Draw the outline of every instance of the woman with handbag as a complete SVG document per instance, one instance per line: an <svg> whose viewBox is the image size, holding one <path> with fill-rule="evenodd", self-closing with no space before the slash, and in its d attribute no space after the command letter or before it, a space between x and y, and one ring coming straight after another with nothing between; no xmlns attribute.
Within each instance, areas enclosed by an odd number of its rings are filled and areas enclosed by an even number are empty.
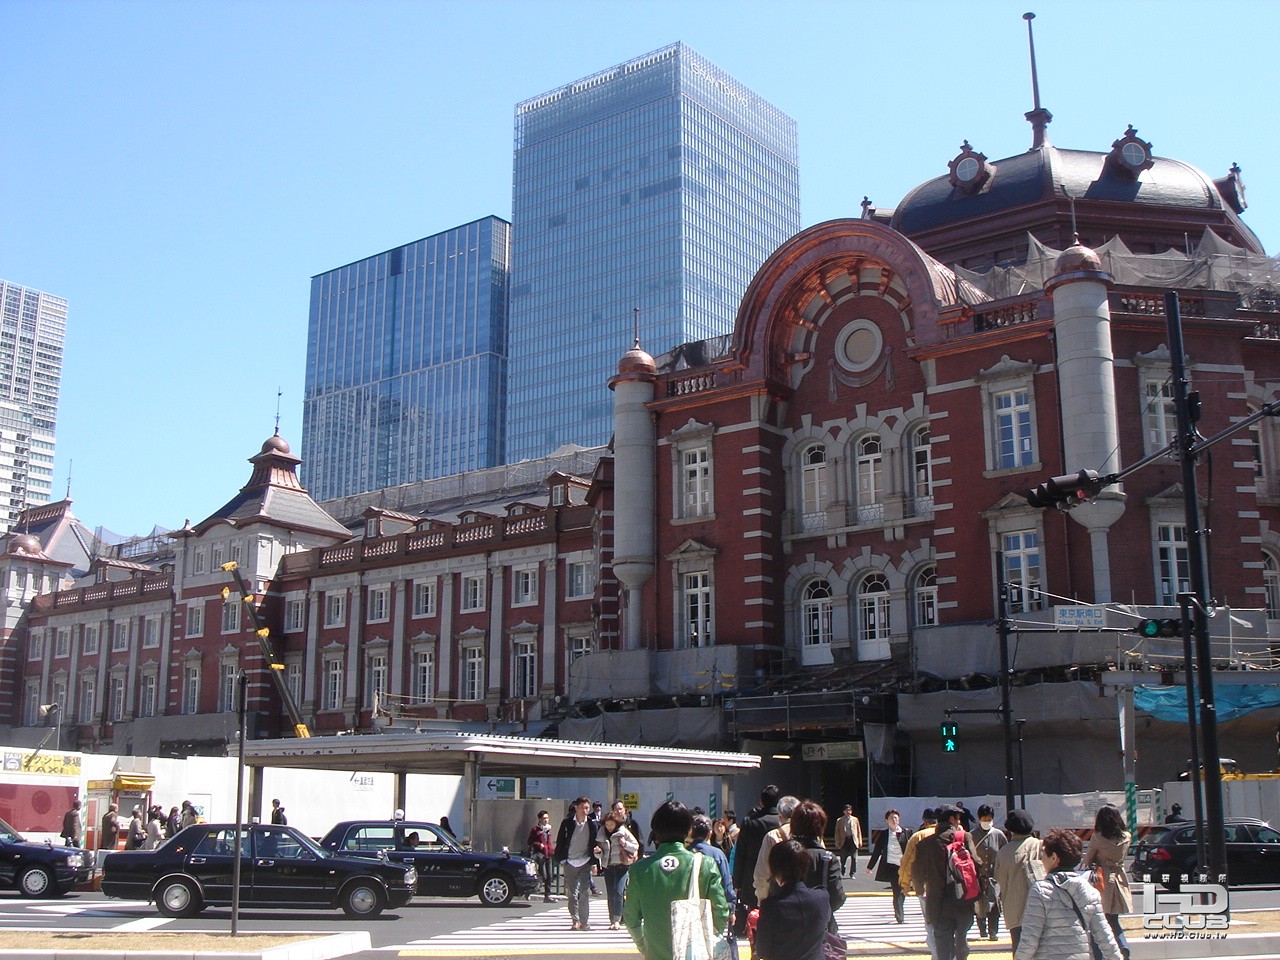
<svg viewBox="0 0 1280 960"><path fill-rule="evenodd" d="M1108 804L1098 810L1088 849L1081 863L1082 869L1090 869L1090 881L1100 893L1103 911L1124 959L1129 959L1129 947L1119 920L1119 915L1132 912L1133 901L1124 864L1130 847L1131 836L1125 829L1125 824L1118 807Z"/></svg>
<svg viewBox="0 0 1280 960"><path fill-rule="evenodd" d="M1122 956L1103 913L1099 894L1083 875L1074 872L1081 859L1081 841L1071 830L1059 829L1048 832L1041 845L1041 859L1046 875L1030 887L1021 926L1021 934L1013 960L1094 960L1095 955L1103 960L1121 960Z"/></svg>
<svg viewBox="0 0 1280 960"><path fill-rule="evenodd" d="M612 811L602 821L597 847L599 861L603 868L610 920L609 930L618 930L621 923L628 869L638 858L639 842L618 819Z"/></svg>
<svg viewBox="0 0 1280 960"><path fill-rule="evenodd" d="M755 930L754 955L760 960L824 960L824 949L832 914L830 899L825 890L812 888L804 880L813 866L808 850L798 840L787 840L775 844L769 852L768 865L771 877L771 893L761 902Z"/></svg>

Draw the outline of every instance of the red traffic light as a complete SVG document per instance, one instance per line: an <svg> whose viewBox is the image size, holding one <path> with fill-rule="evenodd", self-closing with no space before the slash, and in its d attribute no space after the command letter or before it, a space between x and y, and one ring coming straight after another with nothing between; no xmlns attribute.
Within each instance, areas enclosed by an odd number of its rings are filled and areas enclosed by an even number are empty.
<svg viewBox="0 0 1280 960"><path fill-rule="evenodd" d="M1060 509L1069 509L1098 495L1110 481L1099 476L1097 470L1083 469L1074 474L1053 477L1024 494L1029 505L1035 508L1042 509L1053 507Z"/></svg>

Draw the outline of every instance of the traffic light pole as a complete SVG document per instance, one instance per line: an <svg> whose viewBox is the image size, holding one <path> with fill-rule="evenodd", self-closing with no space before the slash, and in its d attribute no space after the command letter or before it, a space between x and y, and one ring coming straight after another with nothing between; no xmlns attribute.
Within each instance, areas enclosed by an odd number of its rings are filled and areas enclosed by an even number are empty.
<svg viewBox="0 0 1280 960"><path fill-rule="evenodd" d="M1009 592L1003 561L1003 551L997 551L996 558L998 585L998 609L997 632L999 637L1001 717L1005 765L1004 784L1005 789L1006 815L1014 809L1014 763L1013 720L1011 706L1011 676L1009 646L1010 627L1008 615Z"/></svg>
<svg viewBox="0 0 1280 960"><path fill-rule="evenodd" d="M1181 612L1181 635L1184 652L1184 671L1191 756L1188 773L1189 783L1192 789L1194 817L1197 825L1204 825L1203 781L1200 775L1201 766L1199 753L1194 675L1194 664L1192 648L1192 620L1191 609L1194 603L1194 596L1182 591L1178 596ZM1206 849L1203 829L1198 829L1196 833L1197 863L1203 865L1206 861Z"/></svg>
<svg viewBox="0 0 1280 960"><path fill-rule="evenodd" d="M1204 554L1196 472L1197 436L1191 410L1186 372L1179 299L1176 291L1166 290L1164 299L1171 365L1171 376L1178 435L1177 439L1182 477L1190 590L1194 602L1190 603L1197 664L1201 743L1201 770L1190 775L1202 777L1205 795L1205 821L1198 825L1207 836L1208 873L1210 882L1223 882L1227 872L1220 758L1214 690L1212 651L1206 615L1211 601ZM1188 685L1192 682L1188 663Z"/></svg>

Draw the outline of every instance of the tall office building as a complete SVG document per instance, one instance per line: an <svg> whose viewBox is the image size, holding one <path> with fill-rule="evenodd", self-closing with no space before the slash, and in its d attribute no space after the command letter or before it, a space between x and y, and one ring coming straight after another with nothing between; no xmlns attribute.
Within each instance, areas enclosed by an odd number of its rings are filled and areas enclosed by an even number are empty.
<svg viewBox="0 0 1280 960"><path fill-rule="evenodd" d="M326 500L425 479L495 466L502 462L507 292L510 224L495 217L487 217L312 277L302 443L304 480L315 499Z"/></svg>
<svg viewBox="0 0 1280 960"><path fill-rule="evenodd" d="M64 299L0 279L0 521L7 530L25 506L44 503L51 498L57 413L68 303Z"/></svg>
<svg viewBox="0 0 1280 960"><path fill-rule="evenodd" d="M508 462L545 455L564 443L597 444L609 441L612 401L606 385L620 355L631 343L634 309L639 308L639 329L645 348L655 355L683 343L730 332L740 302L755 271L777 247L800 229L797 136L795 122L681 42L516 105L513 185L513 241L506 455Z"/></svg>

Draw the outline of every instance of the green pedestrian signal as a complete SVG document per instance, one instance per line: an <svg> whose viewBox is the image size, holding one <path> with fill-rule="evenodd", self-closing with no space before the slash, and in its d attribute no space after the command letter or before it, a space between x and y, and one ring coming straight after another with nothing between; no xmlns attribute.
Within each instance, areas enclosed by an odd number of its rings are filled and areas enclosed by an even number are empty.
<svg viewBox="0 0 1280 960"><path fill-rule="evenodd" d="M950 754L958 752L958 726L955 722L942 722L940 727L942 742L942 748L944 753Z"/></svg>

